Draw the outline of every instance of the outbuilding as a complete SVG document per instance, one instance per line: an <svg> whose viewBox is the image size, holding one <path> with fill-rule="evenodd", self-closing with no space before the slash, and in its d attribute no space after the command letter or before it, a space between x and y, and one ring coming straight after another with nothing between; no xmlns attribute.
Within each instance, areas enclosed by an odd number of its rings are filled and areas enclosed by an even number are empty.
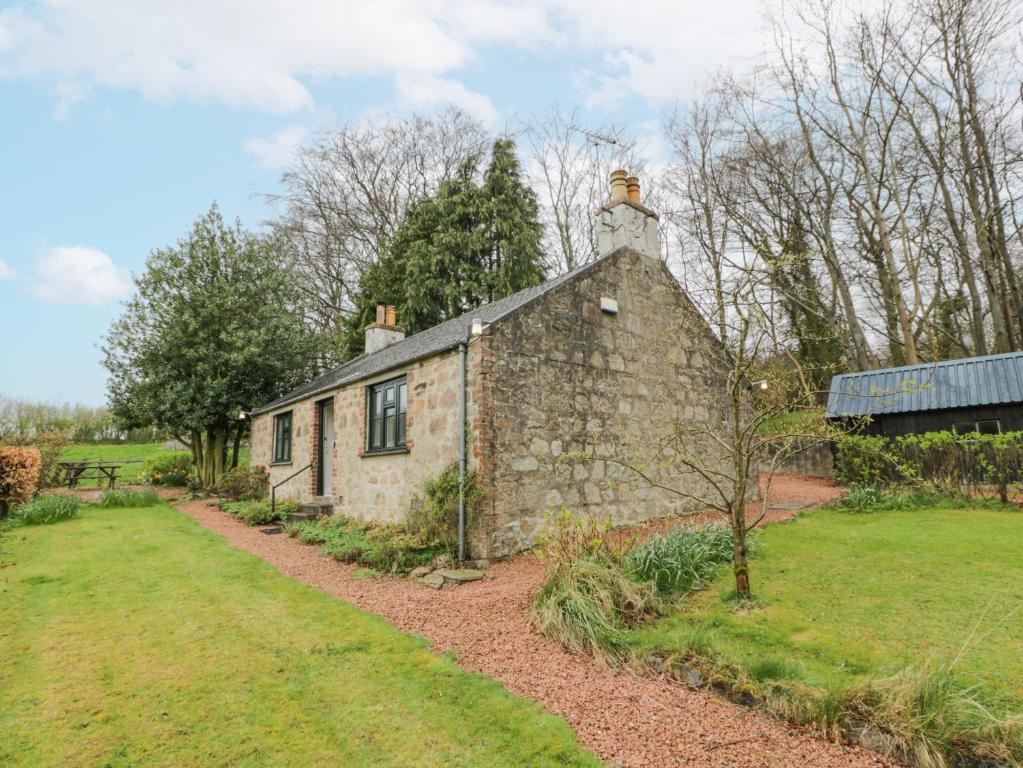
<svg viewBox="0 0 1023 768"><path fill-rule="evenodd" d="M862 433L888 436L949 430L962 434L977 432L984 434L1023 430L1023 352L1008 353L836 375L832 380L827 407L828 419L848 421L868 417L862 427Z"/></svg>

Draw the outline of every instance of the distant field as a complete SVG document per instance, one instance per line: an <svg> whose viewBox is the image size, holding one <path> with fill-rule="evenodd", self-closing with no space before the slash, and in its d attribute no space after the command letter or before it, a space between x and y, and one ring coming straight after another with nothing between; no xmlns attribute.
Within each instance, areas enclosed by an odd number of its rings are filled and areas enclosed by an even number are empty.
<svg viewBox="0 0 1023 768"><path fill-rule="evenodd" d="M128 462L132 461L145 462L166 451L162 442L141 444L78 444L70 446L62 452L61 459L69 461L76 460L120 461ZM118 483L131 484L138 482L138 476L143 467L143 463L126 463L118 472ZM249 448L243 447L240 454L240 462L242 466L249 466Z"/></svg>

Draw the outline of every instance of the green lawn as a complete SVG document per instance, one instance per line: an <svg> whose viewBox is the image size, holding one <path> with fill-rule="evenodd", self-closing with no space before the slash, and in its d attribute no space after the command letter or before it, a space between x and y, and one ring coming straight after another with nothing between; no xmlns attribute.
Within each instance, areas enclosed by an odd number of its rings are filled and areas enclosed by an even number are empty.
<svg viewBox="0 0 1023 768"><path fill-rule="evenodd" d="M254 556L240 552L173 509L161 506L144 509L84 509L79 519L48 526L13 529L0 540L0 765L25 766L545 766L597 766L597 761L579 748L568 725L525 700L513 697L494 681L462 671L451 659L434 656L419 639L401 634L381 619L286 578Z"/></svg>
<svg viewBox="0 0 1023 768"><path fill-rule="evenodd" d="M958 660L956 667L967 680L983 683L989 693L1011 710L1023 704L1023 512L998 508L974 509L926 509L858 514L827 510L806 514L792 522L768 526L760 535L761 553L752 563L753 592L763 605L748 612L734 612L728 598L734 584L724 576L707 591L689 597L672 617L632 632L630 640L640 652L697 650L710 651L744 667L756 680L794 680L829 689L856 682L871 673L886 673L929 659Z"/></svg>
<svg viewBox="0 0 1023 768"><path fill-rule="evenodd" d="M139 461L144 462L166 451L163 442L142 444L79 444L68 446L61 454L61 460ZM143 467L143 463L128 463L119 469L119 483L130 484L137 482L139 473ZM249 448L243 447L240 452L240 465L249 466ZM85 482L86 488L95 483Z"/></svg>

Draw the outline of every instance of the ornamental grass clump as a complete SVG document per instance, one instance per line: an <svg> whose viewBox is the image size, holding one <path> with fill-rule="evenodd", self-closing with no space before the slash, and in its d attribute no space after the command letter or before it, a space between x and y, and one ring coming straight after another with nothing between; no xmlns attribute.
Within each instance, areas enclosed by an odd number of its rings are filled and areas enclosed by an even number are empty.
<svg viewBox="0 0 1023 768"><path fill-rule="evenodd" d="M950 765L1023 765L1023 714L1002 715L985 697L980 687L965 685L954 672L951 665L929 662L921 665L907 668L889 677L871 679L849 690L842 701L839 717L848 728L869 726L874 728L888 751L911 765L923 768L943 768Z"/></svg>
<svg viewBox="0 0 1023 768"><path fill-rule="evenodd" d="M154 489L137 490L133 489L121 489L119 490L107 490L102 493L98 506L106 508L139 508L155 506L160 503L160 498Z"/></svg>
<svg viewBox="0 0 1023 768"><path fill-rule="evenodd" d="M653 583L658 594L663 596L680 595L702 587L717 574L720 566L731 561L733 544L732 532L727 526L716 525L704 527L679 526L662 535L655 535L632 551L625 559L625 565L631 575L636 579Z"/></svg>
<svg viewBox="0 0 1023 768"><path fill-rule="evenodd" d="M17 508L13 516L16 523L29 526L50 524L75 518L82 504L80 500L72 496L57 494L48 494L38 496L31 501Z"/></svg>
<svg viewBox="0 0 1023 768"><path fill-rule="evenodd" d="M633 579L624 563L634 541L613 531L610 519L603 520L592 517L576 517L565 510L547 521L538 539L538 548L548 570L545 584L531 603L530 622L538 631L569 649L593 656L609 663L623 663L630 656L623 632L649 616L659 614L662 607L652 583Z"/></svg>

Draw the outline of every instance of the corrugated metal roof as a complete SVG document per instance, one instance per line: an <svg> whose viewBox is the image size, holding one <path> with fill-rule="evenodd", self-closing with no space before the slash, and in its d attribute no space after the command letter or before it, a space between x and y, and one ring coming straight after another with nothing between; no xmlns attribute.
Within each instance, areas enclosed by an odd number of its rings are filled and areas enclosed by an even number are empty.
<svg viewBox="0 0 1023 768"><path fill-rule="evenodd" d="M828 399L827 414L829 418L913 412L1023 402L1023 351L1003 354L837 375L833 377Z"/></svg>
<svg viewBox="0 0 1023 768"><path fill-rule="evenodd" d="M363 355L306 383L274 401L253 410L253 414L262 413L325 391L369 377L454 348L467 339L471 319L478 318L488 324L496 322L550 291L627 249L620 248L595 260L541 284L515 293L399 341L370 355Z"/></svg>

